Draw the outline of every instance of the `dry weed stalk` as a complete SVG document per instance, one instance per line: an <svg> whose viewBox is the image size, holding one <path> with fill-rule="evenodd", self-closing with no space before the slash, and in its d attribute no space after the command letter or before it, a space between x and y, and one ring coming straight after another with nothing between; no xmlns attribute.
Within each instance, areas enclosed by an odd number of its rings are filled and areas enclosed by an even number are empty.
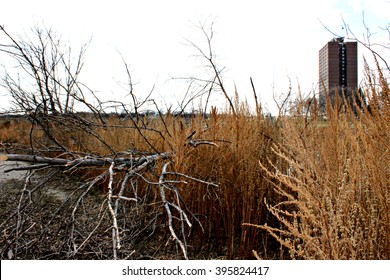
<svg viewBox="0 0 390 280"><path fill-rule="evenodd" d="M389 259L390 205L389 173L390 159L389 149L390 111L388 100L389 88L382 75L381 90L376 89L368 95L370 108L363 108L359 112L344 101L345 111L338 110L338 106L328 107L328 119L325 124L320 120L303 118L285 119L283 133L283 143L273 146L273 152L278 159L274 167L277 171L273 172L266 166L273 162L260 161L260 167L267 175L269 183L272 185L275 196L264 200L269 211L279 222L279 226L246 223L245 226L251 226L265 230L277 240L286 250L289 258L306 259Z"/></svg>

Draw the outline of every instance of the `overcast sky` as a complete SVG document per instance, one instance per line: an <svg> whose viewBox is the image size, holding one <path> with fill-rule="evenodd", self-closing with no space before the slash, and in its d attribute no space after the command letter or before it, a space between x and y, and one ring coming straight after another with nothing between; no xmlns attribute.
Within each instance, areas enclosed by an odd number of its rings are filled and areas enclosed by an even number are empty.
<svg viewBox="0 0 390 280"><path fill-rule="evenodd" d="M182 80L172 80L171 77L182 78L193 76L205 77L204 61L199 58L196 50L188 45L187 39L203 48L205 41L198 27L201 23L207 28L213 23L214 34L213 45L218 65L225 68L223 75L229 94L234 96L234 83L241 97L247 96L249 104L253 100L249 78L252 77L263 105L266 109L273 111L272 93L280 94L288 90L288 78L292 81L293 91L297 91L299 81L302 93L308 94L317 87L318 77L318 50L334 37L322 26L321 22L334 32L343 36L348 36L343 26L343 18L359 39L364 39L363 10L366 24L374 34L371 39L375 42L389 44L389 32L379 29L390 27L390 0L355 0L345 1L327 0L323 1L289 0L262 1L258 0L225 1L215 0L164 0L122 1L118 0L102 1L92 1L72 0L62 1L24 0L3 1L0 10L0 23L12 34L29 34L30 28L36 25L53 29L76 48L84 42L91 40L87 54L83 80L103 99L123 99L126 91L119 86L123 82L127 82L119 51L129 65L135 86L135 92L140 98L147 95L154 86L153 96L160 104L177 105L177 101L182 99L187 89L187 84ZM6 98L0 97L2 108L6 107ZM363 61L361 52L358 61ZM215 101L221 96L214 96Z"/></svg>

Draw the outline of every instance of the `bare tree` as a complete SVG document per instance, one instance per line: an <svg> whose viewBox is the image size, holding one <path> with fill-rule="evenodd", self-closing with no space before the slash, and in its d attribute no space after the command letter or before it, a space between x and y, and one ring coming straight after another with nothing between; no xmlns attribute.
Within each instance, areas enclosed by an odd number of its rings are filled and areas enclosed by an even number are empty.
<svg viewBox="0 0 390 280"><path fill-rule="evenodd" d="M192 41L187 39L187 43L198 51L201 57L207 61L207 67L211 68L212 76L207 79L203 79L196 77L189 78L191 79L189 80L198 82L202 84L201 89L202 94L207 94L206 104L205 108L207 108L207 104L210 96L212 92L217 91L221 92L228 103L229 107L234 115L236 116L236 110L234 104L225 87L223 80L222 73L225 68L220 68L217 64L212 44L214 37L213 22L207 29L203 24L198 27L202 33L204 37L207 44L206 48L204 49L197 44Z"/></svg>
<svg viewBox="0 0 390 280"><path fill-rule="evenodd" d="M6 71L2 81L2 86L6 88L11 95L15 104L21 109L27 112L39 110L38 111L44 113L71 113L74 109L75 103L79 102L85 105L90 109L95 110L92 106L86 102L84 91L89 89L79 81L79 76L84 65L84 55L89 44L83 44L74 58L71 47L63 46L61 41L51 29L42 29L37 27L33 30L34 36L32 40L21 39L17 39L10 35L3 26L0 26L0 30L6 42L0 44L0 51L9 55L16 63L19 70L17 77Z"/></svg>

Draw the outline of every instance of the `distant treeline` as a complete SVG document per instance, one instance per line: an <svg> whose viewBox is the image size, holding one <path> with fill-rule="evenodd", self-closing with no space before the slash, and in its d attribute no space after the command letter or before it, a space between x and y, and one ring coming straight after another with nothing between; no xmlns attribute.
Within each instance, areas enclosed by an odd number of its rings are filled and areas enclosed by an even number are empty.
<svg viewBox="0 0 390 280"><path fill-rule="evenodd" d="M104 118L116 117L122 119L127 119L141 117L158 117L159 113L155 111L144 111L146 112L133 113L135 112L128 113L124 112L120 113L114 112L109 113L103 112L105 113L99 113L99 117ZM170 115L176 117L181 117L186 119L195 118L201 116L207 118L210 116L206 113L194 112L168 112L161 115ZM25 113L0 113L0 119L19 119L28 117L31 114ZM76 112L74 113L64 113L60 116L66 117L67 115L72 116L76 116L85 117L97 115L90 112ZM54 113L58 115L60 113Z"/></svg>

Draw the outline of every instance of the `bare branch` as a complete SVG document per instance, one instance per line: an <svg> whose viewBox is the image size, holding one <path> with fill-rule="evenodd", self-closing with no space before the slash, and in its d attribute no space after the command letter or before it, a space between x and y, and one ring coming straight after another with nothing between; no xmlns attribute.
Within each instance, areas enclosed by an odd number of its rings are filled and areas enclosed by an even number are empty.
<svg viewBox="0 0 390 280"><path fill-rule="evenodd" d="M208 32L203 25L199 27L205 38L207 43L207 52L193 42L187 39L186 41L200 53L202 57L206 59L214 74L214 78L210 79L212 86L216 80L218 86L222 92L224 96L228 102L234 116L236 116L236 112L235 107L225 88L222 78L222 71L217 65L215 61L214 53L212 47L212 41L214 34L213 29L213 25L212 23Z"/></svg>
<svg viewBox="0 0 390 280"><path fill-rule="evenodd" d="M117 165L123 164L129 166L136 166L146 163L144 162L154 161L158 159L165 159L169 158L173 154L169 153L162 153L160 154L156 154L134 158L96 158L88 157L72 159L58 158L54 158L38 156L31 155L13 154L4 154L0 155L0 160L21 161L34 163L47 164L54 166L60 166L68 168L75 166L107 166L113 163Z"/></svg>
<svg viewBox="0 0 390 280"><path fill-rule="evenodd" d="M170 163L165 163L162 169L162 171L159 180L159 186L161 199L163 203L165 209L168 216L168 226L172 237L179 245L181 249L185 259L188 259L187 254L186 244L183 243L178 237L173 227L172 222L173 218L172 217L172 213L170 209L171 204L167 201L165 193L165 177L167 168L169 164Z"/></svg>
<svg viewBox="0 0 390 280"><path fill-rule="evenodd" d="M109 169L109 174L108 193L107 204L112 217L112 224L113 222L112 229L112 235L113 249L113 253L114 259L117 259L117 248L118 250L121 248L120 241L118 226L116 213L115 213L113 208L112 205L113 187L112 186L114 178L114 168L115 164L116 163L112 162Z"/></svg>

